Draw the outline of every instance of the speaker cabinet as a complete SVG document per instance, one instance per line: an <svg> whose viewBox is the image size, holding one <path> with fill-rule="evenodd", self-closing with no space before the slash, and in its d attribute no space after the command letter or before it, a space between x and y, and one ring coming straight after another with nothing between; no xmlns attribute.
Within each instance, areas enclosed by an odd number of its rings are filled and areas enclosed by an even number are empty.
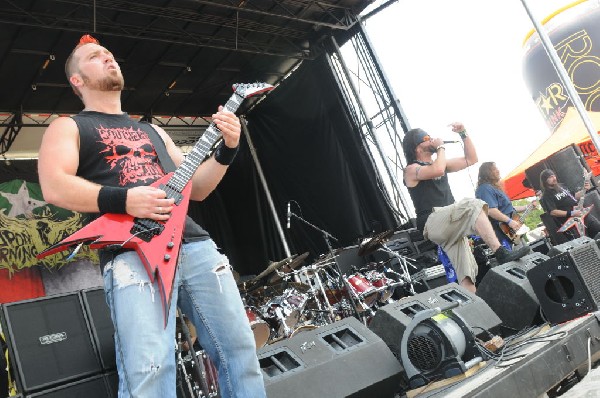
<svg viewBox="0 0 600 398"><path fill-rule="evenodd" d="M104 375L98 375L89 378L32 394L25 396L28 398L113 398L111 397L117 398L117 395L112 393L108 386L108 382Z"/></svg>
<svg viewBox="0 0 600 398"><path fill-rule="evenodd" d="M571 234L568 230L568 235L557 230L562 226L557 223L554 217L547 213L540 214L540 218L544 225L553 245L559 245L568 242L571 238Z"/></svg>
<svg viewBox="0 0 600 398"><path fill-rule="evenodd" d="M527 276L548 322L556 324L570 320L596 310L600 301L600 250L595 241L592 240L555 256L527 272Z"/></svg>
<svg viewBox="0 0 600 398"><path fill-rule="evenodd" d="M567 186L572 191L579 191L583 186L584 176L584 171L590 171L589 167L584 159L581 149L576 145L571 145L551 155L545 159L526 169L525 174L532 187L536 190L541 189L539 178L541 171L547 168L552 169L556 174L559 182ZM592 184L595 185L595 183L592 178Z"/></svg>
<svg viewBox="0 0 600 398"><path fill-rule="evenodd" d="M114 329L110 314L110 310L106 302L104 290L100 288L81 290L82 300L88 317L93 339L98 352L102 367L105 371L116 370L115 348L114 339Z"/></svg>
<svg viewBox="0 0 600 398"><path fill-rule="evenodd" d="M539 313L540 307L537 297L527 277L527 271L546 261L549 257L541 253L534 252L515 261L508 262L490 269L477 288L477 295L482 298L501 319L503 326L513 331L518 331L528 326L541 324L542 320Z"/></svg>
<svg viewBox="0 0 600 398"><path fill-rule="evenodd" d="M355 245L353 246L345 247L337 250L335 257L338 266L342 274L348 275L353 273L352 269L353 267L358 269L365 267L367 263L364 257L358 255L359 245Z"/></svg>
<svg viewBox="0 0 600 398"><path fill-rule="evenodd" d="M6 336L15 379L19 391L26 393L41 390L98 373L102 370L95 352L79 293L72 293L13 303L3 304L2 309L2 326Z"/></svg>
<svg viewBox="0 0 600 398"><path fill-rule="evenodd" d="M438 307L443 311L452 307L457 303L460 305L452 310L459 317L471 328L474 335L480 336L484 339L488 339L488 331L493 334L499 331L501 323L500 319L482 299L457 284L448 284L410 297L406 297L398 301L379 308L369 325L370 329L384 341L395 355L400 359L400 344L404 332L416 314L421 311Z"/></svg>
<svg viewBox="0 0 600 398"><path fill-rule="evenodd" d="M592 238L585 236L583 236L563 243L559 245L554 246L551 252L552 255L554 255L570 251L577 247L594 242Z"/></svg>
<svg viewBox="0 0 600 398"><path fill-rule="evenodd" d="M553 246L547 238L543 237L529 244L530 247L532 251L546 255L548 255L549 251L551 250Z"/></svg>
<svg viewBox="0 0 600 398"><path fill-rule="evenodd" d="M293 337L257 350L268 398L285 397L290 398L319 397L393 397L400 387L402 369L399 362L390 351L383 341L356 319L351 317L329 325L301 333Z"/></svg>

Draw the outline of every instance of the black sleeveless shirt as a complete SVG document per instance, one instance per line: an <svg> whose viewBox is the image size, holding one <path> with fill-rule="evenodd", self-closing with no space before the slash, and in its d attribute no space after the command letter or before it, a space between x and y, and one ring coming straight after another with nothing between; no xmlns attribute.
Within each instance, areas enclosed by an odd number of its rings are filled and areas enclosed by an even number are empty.
<svg viewBox="0 0 600 398"><path fill-rule="evenodd" d="M160 178L165 174L150 136L154 136L158 145L164 145L162 139L149 123L133 121L126 113L116 115L90 111L83 111L72 117L78 126L80 141L78 176L99 184L108 186L131 187L149 185ZM187 215L184 232L184 241L203 240L209 238L209 234Z"/></svg>
<svg viewBox="0 0 600 398"><path fill-rule="evenodd" d="M422 180L414 187L407 187L416 211L417 219L417 228L422 232L426 222L434 207L443 207L454 203L455 201L448 182L448 177L445 172L444 175L438 178L429 180Z"/></svg>

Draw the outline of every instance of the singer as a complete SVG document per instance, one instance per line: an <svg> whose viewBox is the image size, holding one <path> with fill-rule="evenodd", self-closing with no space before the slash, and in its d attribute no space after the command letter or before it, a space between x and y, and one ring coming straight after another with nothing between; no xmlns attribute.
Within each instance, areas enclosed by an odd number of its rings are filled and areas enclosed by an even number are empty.
<svg viewBox="0 0 600 398"><path fill-rule="evenodd" d="M447 173L460 171L476 163L478 159L475 147L463 124L459 122L451 123L452 131L458 134L464 144L464 156L446 159L444 141L440 138L433 138L425 131L419 128L408 131L404 137L403 148L407 163L403 177L414 205L417 216L417 228L423 232L424 237L437 244L445 253L454 267L458 283L472 292L476 290L475 282L478 271L478 267L467 240L467 235L478 234L494 253L500 264L515 260L525 255L530 251L530 247L524 247L511 252L501 245L496 236L487 215L488 207L483 200L472 198L465 198L456 203L449 185Z"/></svg>

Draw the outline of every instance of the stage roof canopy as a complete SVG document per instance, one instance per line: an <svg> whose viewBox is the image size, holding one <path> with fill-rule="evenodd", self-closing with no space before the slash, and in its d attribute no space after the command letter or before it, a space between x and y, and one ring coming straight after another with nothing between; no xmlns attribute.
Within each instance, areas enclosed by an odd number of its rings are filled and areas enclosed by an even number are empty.
<svg viewBox="0 0 600 398"><path fill-rule="evenodd" d="M273 84L278 82L301 61L314 59L323 52L325 39L332 33L340 43L345 42L358 14L370 4L371 0L254 0L250 1L164 0L131 1L127 0L0 0L0 113L76 113L83 107L69 87L64 74L64 61L83 33L90 33L113 52L123 71L126 87L123 94L123 108L132 115L208 116L230 96L232 83L263 81Z"/></svg>

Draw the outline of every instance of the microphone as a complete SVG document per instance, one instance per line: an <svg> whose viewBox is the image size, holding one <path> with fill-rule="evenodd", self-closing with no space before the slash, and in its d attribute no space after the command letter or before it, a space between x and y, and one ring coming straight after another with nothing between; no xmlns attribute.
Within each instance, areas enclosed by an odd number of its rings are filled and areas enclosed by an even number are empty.
<svg viewBox="0 0 600 398"><path fill-rule="evenodd" d="M460 141L456 140L444 140L443 143L445 144L456 143L460 143Z"/></svg>
<svg viewBox="0 0 600 398"><path fill-rule="evenodd" d="M291 201L288 201L287 208L287 229L290 229L291 210L290 205Z"/></svg>

